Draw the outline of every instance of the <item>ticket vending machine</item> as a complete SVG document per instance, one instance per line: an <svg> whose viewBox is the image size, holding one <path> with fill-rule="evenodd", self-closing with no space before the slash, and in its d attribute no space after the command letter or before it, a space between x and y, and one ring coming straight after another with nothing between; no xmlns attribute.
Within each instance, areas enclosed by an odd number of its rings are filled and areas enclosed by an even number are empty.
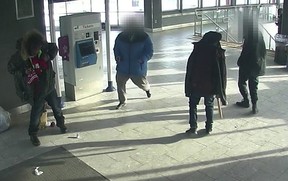
<svg viewBox="0 0 288 181"><path fill-rule="evenodd" d="M101 24L100 13L80 13L60 17L60 36L62 36L58 39L59 47L59 53L62 57L63 61L63 67L65 91L66 97L70 100L77 100L88 97L94 95L103 91L103 60L101 34Z"/></svg>

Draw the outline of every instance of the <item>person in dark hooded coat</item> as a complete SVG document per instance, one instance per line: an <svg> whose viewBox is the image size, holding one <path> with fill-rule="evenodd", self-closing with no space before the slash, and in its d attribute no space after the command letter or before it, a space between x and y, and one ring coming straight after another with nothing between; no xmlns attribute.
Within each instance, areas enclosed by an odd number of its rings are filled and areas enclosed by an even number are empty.
<svg viewBox="0 0 288 181"><path fill-rule="evenodd" d="M257 89L258 91L259 77L265 74L266 64L265 58L266 54L266 49L265 44L262 33L258 30L257 25L250 21L250 26L249 26L246 34L244 37L244 41L242 51L240 56L237 62L238 67L239 65L238 87L243 99L242 101L236 103L237 106L245 108L249 108L250 106L248 95L247 84L246 82L248 81L248 85L251 98L252 106L252 113L254 114L258 113L258 109L257 104L258 98Z"/></svg>
<svg viewBox="0 0 288 181"><path fill-rule="evenodd" d="M220 41L222 37L221 33L210 31L204 35L202 39L198 42L192 43L194 44L194 48L188 60L185 81L185 93L186 97L189 97L189 119L190 129L186 131L186 133L193 134L197 134L197 106L201 98L204 97L205 110L206 114L206 132L209 133L212 131L213 117L213 111L215 95L221 98L222 104L227 104L225 91L226 85L226 75L225 54L225 50L221 48Z"/></svg>

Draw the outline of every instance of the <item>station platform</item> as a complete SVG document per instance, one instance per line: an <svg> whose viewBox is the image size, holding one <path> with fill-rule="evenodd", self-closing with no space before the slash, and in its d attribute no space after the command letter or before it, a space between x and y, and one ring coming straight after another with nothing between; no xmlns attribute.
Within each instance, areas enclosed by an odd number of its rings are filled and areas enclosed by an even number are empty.
<svg viewBox="0 0 288 181"><path fill-rule="evenodd" d="M38 132L41 146L36 147L31 144L27 133L29 118L29 113L13 115L10 129L0 134L0 172L4 170L59 147L63 148L87 165L111 181L288 181L288 111L288 71L285 66L275 65L273 54L269 53L267 57L267 67L265 76L260 77L259 92L259 114L253 115L250 108L237 108L234 103L242 99L237 87L238 69L236 63L241 51L241 47L222 43L223 47L226 51L226 59L228 75L227 93L228 105L223 108L224 119L220 118L215 104L213 132L209 135L204 134L205 124L205 111L202 99L198 108L199 131L197 136L186 136L185 131L189 128L188 119L188 100L184 93L184 82L187 60L193 48L191 42L198 39L193 37L193 27L152 33L150 35L154 45L154 57L149 61L148 78L151 85L152 97L148 99L144 91L135 86L130 80L127 84L127 105L119 110L114 109L118 103L117 92L105 92L88 98L73 102L66 102L63 110L69 132L61 135L58 128L48 127ZM35 177L39 179L52 172L45 171L44 163L36 162L27 166L28 170L38 166L44 173ZM51 159L50 166L64 164ZM84 175L79 180L98 180ZM48 121L53 121L53 117L49 109ZM113 65L113 79L115 76L115 65ZM78 133L79 138L75 138Z"/></svg>

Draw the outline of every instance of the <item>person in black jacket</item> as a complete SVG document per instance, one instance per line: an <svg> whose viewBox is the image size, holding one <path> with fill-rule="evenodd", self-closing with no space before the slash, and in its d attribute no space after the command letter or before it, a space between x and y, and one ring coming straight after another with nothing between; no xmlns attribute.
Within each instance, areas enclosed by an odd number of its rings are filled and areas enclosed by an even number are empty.
<svg viewBox="0 0 288 181"><path fill-rule="evenodd" d="M38 146L41 144L38 138L37 133L39 129L40 118L43 111L46 101L51 108L52 108L53 114L56 120L56 124L60 129L61 133L66 133L67 129L64 123L64 117L58 100L56 91L55 86L55 73L53 69L51 60L53 60L57 54L58 49L55 43L47 43L42 34L36 30L33 30L26 33L22 39L17 42L17 49L16 53L12 55L10 60L8 64L8 70L11 74L16 75L22 79L20 86L16 86L16 90L17 94L22 100L26 101L32 105L30 116L30 122L28 132L31 141L33 145Z"/></svg>
<svg viewBox="0 0 288 181"><path fill-rule="evenodd" d="M198 42L194 43L194 48L188 60L186 73L185 80L185 96L189 98L189 119L190 129L187 130L186 133L193 134L197 134L197 106L201 98L204 97L205 110L206 114L206 133L210 133L212 131L213 117L213 111L215 95L221 98L222 104L226 104L225 87L226 89L226 72L225 61L225 50L221 48L220 41L222 37L221 33L210 31L204 35L202 39Z"/></svg>
<svg viewBox="0 0 288 181"><path fill-rule="evenodd" d="M249 109L250 105L248 97L247 84L246 82L248 81L249 90L251 98L252 106L252 113L254 114L258 113L257 103L258 99L257 93L259 80L258 77L265 74L266 63L265 59L266 53L266 49L265 44L262 33L257 29L257 23L249 22L248 30L244 37L244 41L242 51L237 63L239 67L238 87L243 99L241 102L236 102L237 106Z"/></svg>
<svg viewBox="0 0 288 181"><path fill-rule="evenodd" d="M278 31L277 32L278 34L282 34L282 30L281 32L282 28L282 24L283 14L283 8L279 8L278 11L278 15L275 23L278 27Z"/></svg>

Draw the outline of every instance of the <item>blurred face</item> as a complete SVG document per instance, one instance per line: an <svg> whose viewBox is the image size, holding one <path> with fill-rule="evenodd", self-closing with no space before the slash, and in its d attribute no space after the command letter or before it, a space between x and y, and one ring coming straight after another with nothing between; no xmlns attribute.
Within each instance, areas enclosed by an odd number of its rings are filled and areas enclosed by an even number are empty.
<svg viewBox="0 0 288 181"><path fill-rule="evenodd" d="M142 30L143 28L143 26L140 22L140 21L134 18L127 18L125 21L124 26L124 30L128 31L132 31L133 33L133 31Z"/></svg>
<svg viewBox="0 0 288 181"><path fill-rule="evenodd" d="M30 56L36 56L41 49L42 46L38 45L39 46L31 46L29 53Z"/></svg>

